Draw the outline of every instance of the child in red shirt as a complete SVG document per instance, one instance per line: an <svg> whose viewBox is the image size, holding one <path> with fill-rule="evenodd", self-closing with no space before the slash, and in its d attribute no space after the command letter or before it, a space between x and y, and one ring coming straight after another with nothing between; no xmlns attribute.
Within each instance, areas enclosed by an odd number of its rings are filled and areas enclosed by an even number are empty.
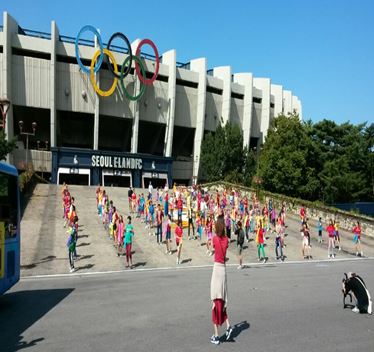
<svg viewBox="0 0 374 352"><path fill-rule="evenodd" d="M225 321L227 326L226 335L226 340L230 339L233 329L230 325L227 314L227 288L226 267L225 263L226 259L226 254L229 243L227 236L225 234L225 222L223 216L219 216L215 225L215 229L216 235L212 238L212 243L214 250L214 263L211 281L212 320L214 329L214 334L211 338L211 343L218 345L220 342L218 334L218 326L222 325Z"/></svg>
<svg viewBox="0 0 374 352"><path fill-rule="evenodd" d="M361 258L362 256L363 258L363 252L361 246L360 240L361 232L361 227L359 221L357 221L357 225L353 228L354 238L353 243L354 241L356 252L356 256L358 256L360 251Z"/></svg>
<svg viewBox="0 0 374 352"><path fill-rule="evenodd" d="M181 254L183 239L183 234L182 223L180 222L179 221L175 230L175 235L177 250L177 258L176 262L178 265L181 264L180 258Z"/></svg>
<svg viewBox="0 0 374 352"><path fill-rule="evenodd" d="M335 258L334 249L334 236L335 228L332 220L330 220L330 224L327 226L326 230L328 234L328 258Z"/></svg>

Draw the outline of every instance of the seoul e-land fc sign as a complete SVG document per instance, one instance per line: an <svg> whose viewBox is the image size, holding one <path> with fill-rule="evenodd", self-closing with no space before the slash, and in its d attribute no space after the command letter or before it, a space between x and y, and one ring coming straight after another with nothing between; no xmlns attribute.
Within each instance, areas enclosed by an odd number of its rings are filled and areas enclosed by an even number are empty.
<svg viewBox="0 0 374 352"><path fill-rule="evenodd" d="M110 168L125 169L135 169L142 170L142 159L138 158L126 157L114 156L92 155L91 162L92 167Z"/></svg>

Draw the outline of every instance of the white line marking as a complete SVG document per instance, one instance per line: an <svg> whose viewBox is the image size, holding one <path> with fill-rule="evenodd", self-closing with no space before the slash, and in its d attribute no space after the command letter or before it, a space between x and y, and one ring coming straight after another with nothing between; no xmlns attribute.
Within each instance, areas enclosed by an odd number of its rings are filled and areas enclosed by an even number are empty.
<svg viewBox="0 0 374 352"><path fill-rule="evenodd" d="M152 268L128 269L119 270L113 271L103 271L75 273L57 274L36 275L32 276L25 276L20 278L21 281L26 280L40 279L57 278L77 278L85 276L105 275L110 274L143 272L162 271L182 270L197 269L211 268L214 264L205 264L207 265L184 266ZM340 262L355 261L360 261L373 260L374 257L366 257L364 258L339 258L331 259L296 261L274 262L261 263L257 262L249 263L242 263L246 267L252 267L261 266L265 267L270 266L272 267L277 266L300 264L315 264ZM229 267L235 267L239 264L235 263L230 264L225 264Z"/></svg>

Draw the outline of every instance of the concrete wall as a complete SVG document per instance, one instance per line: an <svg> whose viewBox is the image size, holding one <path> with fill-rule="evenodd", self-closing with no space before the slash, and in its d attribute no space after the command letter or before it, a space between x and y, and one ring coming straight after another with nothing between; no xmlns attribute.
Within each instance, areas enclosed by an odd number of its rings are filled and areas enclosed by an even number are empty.
<svg viewBox="0 0 374 352"><path fill-rule="evenodd" d="M176 88L176 93L175 116L174 125L184 127L192 128L196 128L197 104L197 90L194 88L177 85Z"/></svg>
<svg viewBox="0 0 374 352"><path fill-rule="evenodd" d="M167 83L159 81L155 81L153 85L147 86L145 92L143 96L139 101L139 112L140 120L165 124L167 120L168 116L168 94Z"/></svg>
<svg viewBox="0 0 374 352"><path fill-rule="evenodd" d="M241 127L243 126L243 113L244 103L243 99L233 98L231 98L231 105L230 122Z"/></svg>
<svg viewBox="0 0 374 352"><path fill-rule="evenodd" d="M90 113L94 113L95 105L95 93L88 76L80 71L78 65L64 63L58 62L57 65L56 98L56 106L58 110L79 112ZM84 90L86 93L86 99L81 95Z"/></svg>
<svg viewBox="0 0 374 352"><path fill-rule="evenodd" d="M205 130L214 131L215 131L216 127L221 123L222 109L222 95L221 95L208 92L206 94L206 102L205 125Z"/></svg>

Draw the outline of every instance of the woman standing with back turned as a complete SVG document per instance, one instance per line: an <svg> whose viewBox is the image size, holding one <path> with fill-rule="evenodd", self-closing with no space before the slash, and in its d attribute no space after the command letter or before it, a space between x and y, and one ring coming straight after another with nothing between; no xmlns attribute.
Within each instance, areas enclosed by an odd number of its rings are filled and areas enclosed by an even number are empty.
<svg viewBox="0 0 374 352"><path fill-rule="evenodd" d="M226 253L228 246L228 239L225 234L225 224L223 216L219 216L216 222L215 227L216 234L213 238L214 258L214 263L211 281L212 320L214 329L214 334L211 338L211 343L218 345L220 342L218 334L218 326L221 326L225 321L227 326L226 335L226 340L230 339L233 329L230 325L227 314L227 307L228 297L227 286L226 267L225 263L226 257Z"/></svg>

